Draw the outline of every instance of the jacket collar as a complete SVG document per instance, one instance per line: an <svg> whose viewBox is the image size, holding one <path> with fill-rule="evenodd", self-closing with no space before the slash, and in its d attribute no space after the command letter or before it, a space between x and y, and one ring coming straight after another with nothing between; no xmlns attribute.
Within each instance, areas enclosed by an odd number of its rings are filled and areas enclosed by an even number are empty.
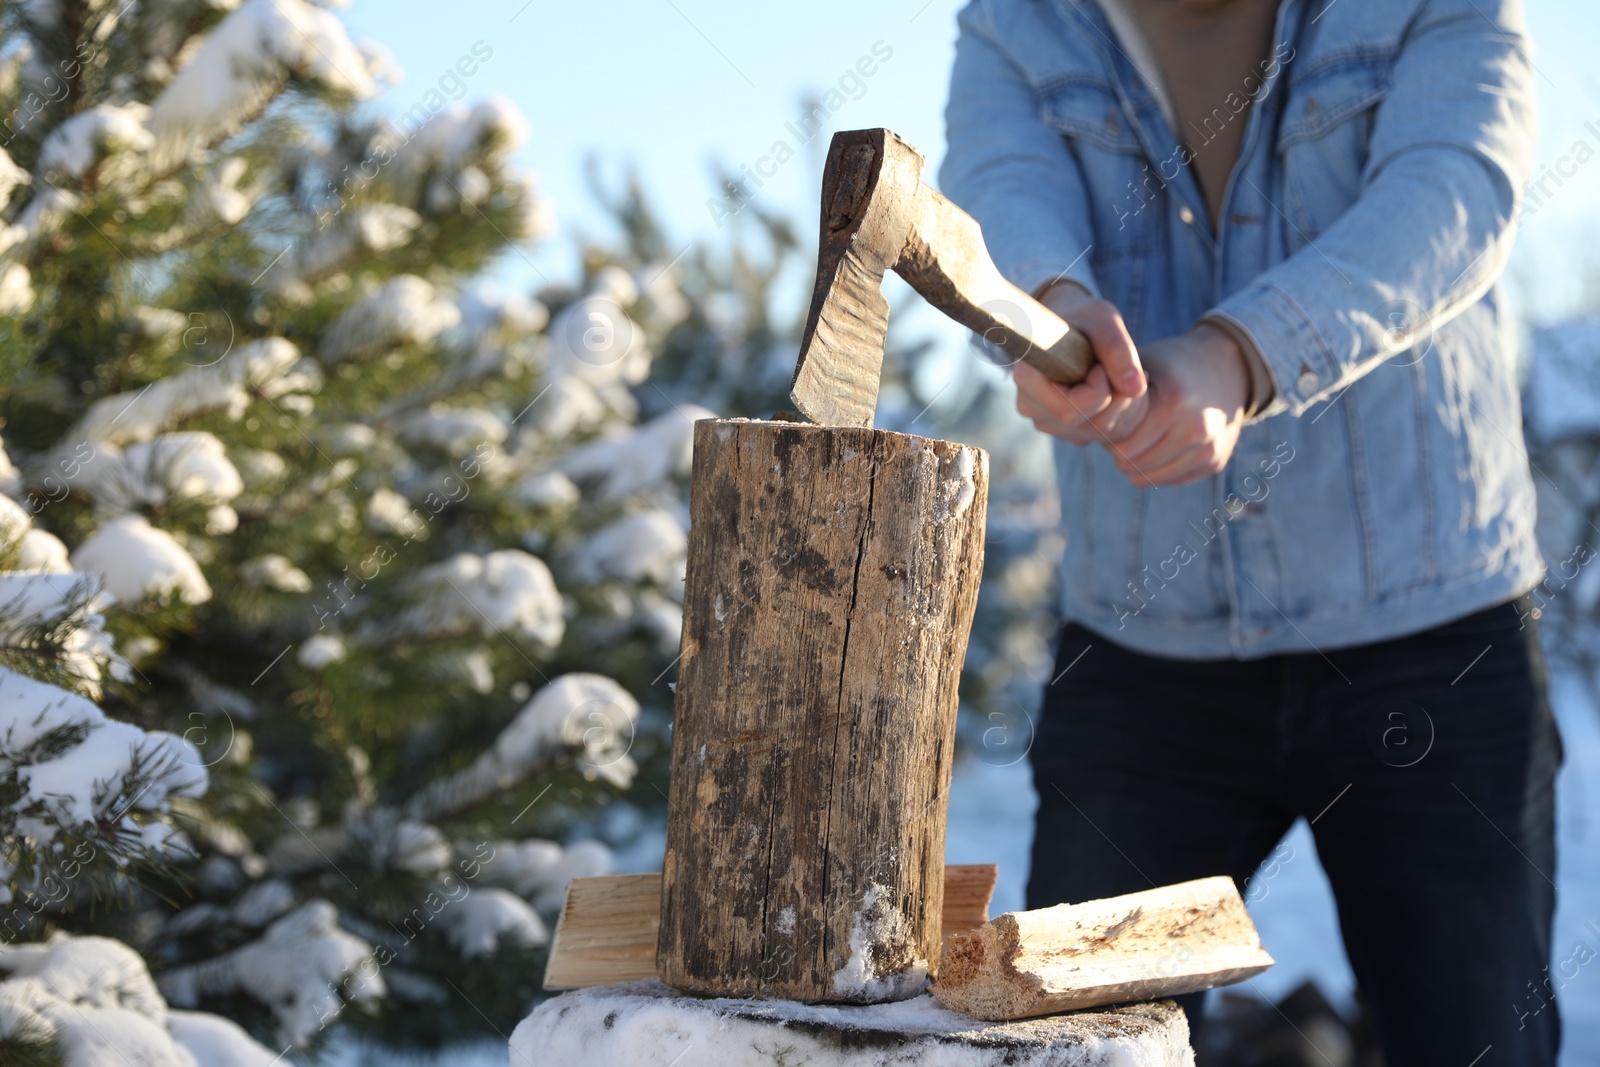
<svg viewBox="0 0 1600 1067"><path fill-rule="evenodd" d="M1082 35L1100 59L1103 71L1153 172L1164 162L1179 159L1179 139L1166 118L1159 100L1118 39L1108 17L1095 0L1050 0L1060 15L1082 30ZM1261 118L1283 79L1285 64L1279 64L1258 92L1246 117L1246 133L1240 151L1242 160L1260 137ZM1191 167L1180 166L1175 177L1167 178L1164 171L1156 174L1200 219L1210 213ZM1299 29L1303 0L1281 0L1274 30L1274 49L1286 42L1293 45Z"/></svg>

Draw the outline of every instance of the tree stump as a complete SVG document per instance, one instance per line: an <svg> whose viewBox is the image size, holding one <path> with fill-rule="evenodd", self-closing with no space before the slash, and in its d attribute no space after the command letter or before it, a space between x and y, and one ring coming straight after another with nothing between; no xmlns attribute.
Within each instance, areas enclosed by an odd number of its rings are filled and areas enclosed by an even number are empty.
<svg viewBox="0 0 1600 1067"><path fill-rule="evenodd" d="M962 1067L1195 1067L1185 1015L1172 1001L1153 1001L1014 1022L981 1022L941 1007L929 995L882 1006L808 1005L790 1001L679 997L658 981L584 989L544 1001L514 1031L510 1044L512 1065L587 1063L632 1067L711 1065L718 1067L771 1067L788 1063L818 1067L884 1067L923 1064Z"/></svg>
<svg viewBox="0 0 1600 1067"><path fill-rule="evenodd" d="M674 711L672 771L657 964L659 977L673 986L706 994L865 1003L913 996L937 965L942 904L944 835L959 680L981 576L988 469L986 452L968 446L873 429L745 420L705 420L696 424L683 633Z"/></svg>

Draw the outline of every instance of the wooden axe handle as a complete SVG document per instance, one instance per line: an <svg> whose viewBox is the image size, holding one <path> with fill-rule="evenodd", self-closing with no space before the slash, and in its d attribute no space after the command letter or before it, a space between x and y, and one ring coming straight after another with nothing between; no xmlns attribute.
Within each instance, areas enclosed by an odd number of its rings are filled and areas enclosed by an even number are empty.
<svg viewBox="0 0 1600 1067"><path fill-rule="evenodd" d="M1051 380L1070 386L1082 381L1096 360L1088 339L1039 302L1003 277L988 254L978 224L967 213L919 180L920 211L895 270L931 304L1017 359L1030 364Z"/></svg>

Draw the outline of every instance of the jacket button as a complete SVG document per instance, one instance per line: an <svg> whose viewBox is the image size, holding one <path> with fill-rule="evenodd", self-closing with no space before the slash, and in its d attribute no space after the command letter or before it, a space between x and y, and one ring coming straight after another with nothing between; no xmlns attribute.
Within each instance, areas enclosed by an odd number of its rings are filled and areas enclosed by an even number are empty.
<svg viewBox="0 0 1600 1067"><path fill-rule="evenodd" d="M1180 220L1185 224L1193 224L1196 217L1193 211L1187 206L1181 206L1179 213Z"/></svg>
<svg viewBox="0 0 1600 1067"><path fill-rule="evenodd" d="M1303 367L1301 373L1297 379L1296 384L1298 391L1305 395L1315 392L1320 383L1318 375L1309 369Z"/></svg>

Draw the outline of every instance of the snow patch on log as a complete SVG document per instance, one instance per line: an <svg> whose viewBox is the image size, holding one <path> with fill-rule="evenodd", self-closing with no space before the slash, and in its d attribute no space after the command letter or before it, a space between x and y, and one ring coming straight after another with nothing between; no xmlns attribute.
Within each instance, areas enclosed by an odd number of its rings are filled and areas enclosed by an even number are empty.
<svg viewBox="0 0 1600 1067"><path fill-rule="evenodd" d="M926 959L913 959L910 965L881 972L879 961L885 947L912 949L914 940L904 917L888 897L889 890L874 882L865 892L861 908L856 912L849 940L851 954L845 965L833 974L832 991L842 999L865 1003L904 1000L921 992L928 976L929 966Z"/></svg>
<svg viewBox="0 0 1600 1067"><path fill-rule="evenodd" d="M956 481L953 486L952 498L949 505L948 514L955 516L963 515L972 504L976 496L975 469L975 450L964 447L958 454L953 464Z"/></svg>

